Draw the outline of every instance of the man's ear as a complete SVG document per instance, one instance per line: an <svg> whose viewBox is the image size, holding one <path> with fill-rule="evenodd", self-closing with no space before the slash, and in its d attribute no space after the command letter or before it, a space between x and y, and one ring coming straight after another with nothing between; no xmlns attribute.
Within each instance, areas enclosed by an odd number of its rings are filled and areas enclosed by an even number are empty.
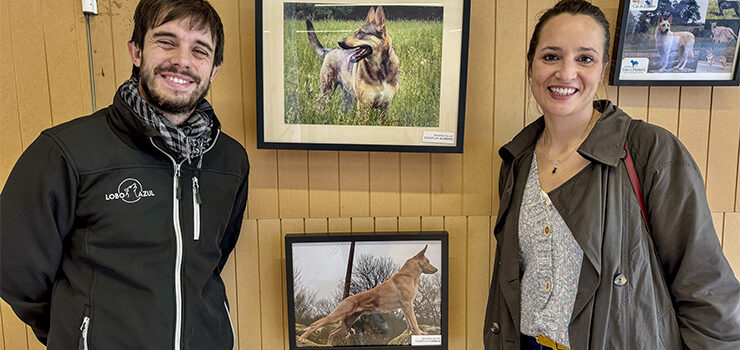
<svg viewBox="0 0 740 350"><path fill-rule="evenodd" d="M215 78L220 69L221 65L218 65L213 67L210 79L211 83Z"/></svg>
<svg viewBox="0 0 740 350"><path fill-rule="evenodd" d="M136 67L140 68L141 64L142 55L142 51L138 46L138 45L131 40L127 42L128 46L128 49L132 62Z"/></svg>

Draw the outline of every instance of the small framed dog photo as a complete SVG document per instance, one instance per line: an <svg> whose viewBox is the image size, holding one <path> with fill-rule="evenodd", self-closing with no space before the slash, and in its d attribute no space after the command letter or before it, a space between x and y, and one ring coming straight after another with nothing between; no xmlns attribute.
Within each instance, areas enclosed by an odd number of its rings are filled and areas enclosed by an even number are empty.
<svg viewBox="0 0 740 350"><path fill-rule="evenodd" d="M323 348L354 349L405 349L446 350L448 342L447 328L448 292L448 236L446 232L420 232L397 234L354 233L323 235L290 234L285 237L289 344L291 350Z"/></svg>
<svg viewBox="0 0 740 350"><path fill-rule="evenodd" d="M740 0L621 0L615 42L610 79L611 85L671 85L694 86L740 86L738 72L738 32L740 28Z"/></svg>
<svg viewBox="0 0 740 350"><path fill-rule="evenodd" d="M388 1L328 0L319 2L308 0L256 0L256 9L257 95L257 148L280 149L346 150L462 153L464 124L470 0L440 0L432 2L417 0Z"/></svg>

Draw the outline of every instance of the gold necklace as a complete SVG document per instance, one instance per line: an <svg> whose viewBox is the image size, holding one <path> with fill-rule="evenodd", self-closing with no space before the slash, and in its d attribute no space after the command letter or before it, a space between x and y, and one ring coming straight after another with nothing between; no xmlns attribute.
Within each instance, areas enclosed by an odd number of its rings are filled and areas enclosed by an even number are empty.
<svg viewBox="0 0 740 350"><path fill-rule="evenodd" d="M584 141L590 129L591 123L594 118L592 117L597 114L594 112L589 120L583 133L578 143L578 145L563 158L560 160L553 161L548 155L547 151L544 148L544 143L542 149L542 154L553 166L552 174L555 174L558 167L562 164L568 161L570 158L578 149L583 141ZM544 134L544 131L541 136L537 140L537 144L540 144Z"/></svg>

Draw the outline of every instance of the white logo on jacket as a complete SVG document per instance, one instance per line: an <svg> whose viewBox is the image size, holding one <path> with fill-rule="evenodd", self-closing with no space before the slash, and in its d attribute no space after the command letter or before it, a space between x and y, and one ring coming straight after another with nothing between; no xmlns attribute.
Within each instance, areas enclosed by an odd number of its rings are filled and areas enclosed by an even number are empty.
<svg viewBox="0 0 740 350"><path fill-rule="evenodd" d="M118 191L114 193L106 194L104 199L107 201L119 199L127 203L133 203L137 202L144 197L154 197L155 195L153 190L144 190L140 182L133 178L127 178L120 183L118 187Z"/></svg>

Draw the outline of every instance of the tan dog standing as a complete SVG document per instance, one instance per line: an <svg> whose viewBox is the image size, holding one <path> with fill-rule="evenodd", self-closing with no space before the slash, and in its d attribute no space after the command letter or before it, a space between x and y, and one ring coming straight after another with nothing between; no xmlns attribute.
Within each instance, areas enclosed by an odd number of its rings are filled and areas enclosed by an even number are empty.
<svg viewBox="0 0 740 350"><path fill-rule="evenodd" d="M339 48L327 49L322 46L317 37L311 21L306 20L308 39L318 56L322 58L323 62L320 74L320 82L321 98L326 99L337 86L341 86L346 93L356 99L358 115L372 108L380 109L383 117L387 114L393 99L400 89L400 69L399 60L392 45L392 41L386 26L386 18L382 6L378 6L376 10L371 7L368 13L365 24L359 28L351 35L338 42Z"/></svg>
<svg viewBox="0 0 740 350"><path fill-rule="evenodd" d="M397 273L379 285L367 291L349 296L340 302L338 306L327 316L312 323L300 337L299 341L305 341L312 332L323 326L341 321L341 325L331 332L326 345L331 346L336 335L342 330L349 329L362 314L389 312L400 308L403 312L408 328L413 334L420 335L425 333L419 329L413 307L413 303L417 293L421 274L434 274L439 270L431 264L425 255L427 246L413 257L407 260Z"/></svg>
<svg viewBox="0 0 740 350"><path fill-rule="evenodd" d="M689 60L694 60L694 56L693 47L695 42L695 38L693 34L689 32L671 32L672 15L666 19L660 14L657 24L655 35L656 47L659 53L661 60L661 65L660 72L664 72L670 63L671 53L673 49L677 49L678 63L671 69L684 69Z"/></svg>

